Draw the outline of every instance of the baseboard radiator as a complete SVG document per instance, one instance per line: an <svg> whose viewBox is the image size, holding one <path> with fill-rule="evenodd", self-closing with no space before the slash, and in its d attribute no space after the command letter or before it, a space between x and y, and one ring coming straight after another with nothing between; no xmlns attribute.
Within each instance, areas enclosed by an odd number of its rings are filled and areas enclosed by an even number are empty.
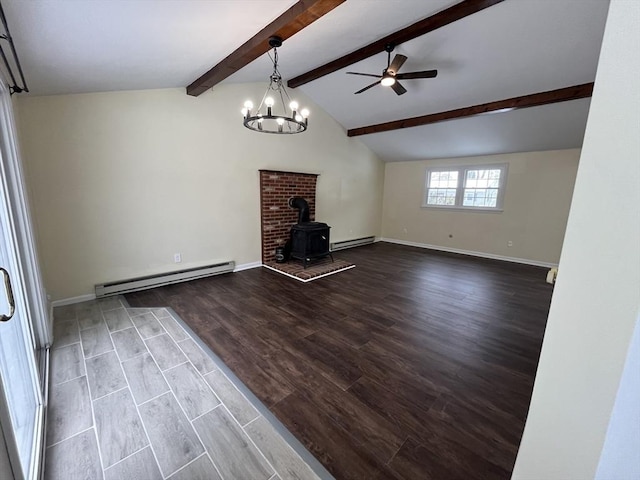
<svg viewBox="0 0 640 480"><path fill-rule="evenodd" d="M126 293L148 289L160 286L192 280L225 273L233 272L235 265L234 261L205 266L170 272L162 274L153 275L115 282L107 283L95 286L95 292L96 298Z"/></svg>
<svg viewBox="0 0 640 480"><path fill-rule="evenodd" d="M331 251L335 251L350 248L371 244L375 241L375 237L371 236L369 237L365 237L357 239L343 241L339 242L331 243Z"/></svg>

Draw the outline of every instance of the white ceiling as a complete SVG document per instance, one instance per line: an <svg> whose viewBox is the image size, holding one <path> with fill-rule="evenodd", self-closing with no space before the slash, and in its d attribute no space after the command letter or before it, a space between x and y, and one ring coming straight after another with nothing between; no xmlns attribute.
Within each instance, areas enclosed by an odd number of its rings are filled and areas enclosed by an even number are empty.
<svg viewBox="0 0 640 480"><path fill-rule="evenodd" d="M469 106L594 81L609 0L508 0L399 46L395 51L410 57L400 72L436 68L440 71L436 79L402 81L409 93L398 97L390 89L378 86L356 96L352 93L370 83L369 78L346 75L345 70L378 73L386 66L386 53L382 53L300 87L302 91L335 118L346 129ZM32 95L185 87L296 2L293 0L30 0L3 0L3 5ZM384 160L395 161L581 147L590 100L586 99L483 116L358 137ZM354 50L454 4L457 0L349 0L285 42L280 51L280 69L286 80ZM224 81L229 82L266 81L271 65L266 54Z"/></svg>

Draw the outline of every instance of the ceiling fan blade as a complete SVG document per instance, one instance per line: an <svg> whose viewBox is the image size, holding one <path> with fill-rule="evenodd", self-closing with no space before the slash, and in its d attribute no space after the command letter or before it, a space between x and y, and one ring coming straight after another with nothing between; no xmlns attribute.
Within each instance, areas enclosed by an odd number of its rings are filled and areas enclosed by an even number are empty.
<svg viewBox="0 0 640 480"><path fill-rule="evenodd" d="M364 76L372 77L377 78L381 78L382 76L380 75L364 73L356 72L345 72L348 74Z"/></svg>
<svg viewBox="0 0 640 480"><path fill-rule="evenodd" d="M379 84L381 82L379 81L378 81L371 84L358 91L354 92L355 94L359 94Z"/></svg>
<svg viewBox="0 0 640 480"><path fill-rule="evenodd" d="M407 59L407 57L403 55L399 54L396 54L393 60L387 69L387 70L390 74L395 75Z"/></svg>
<svg viewBox="0 0 640 480"><path fill-rule="evenodd" d="M391 87L397 95L402 95L408 91L401 85L396 81Z"/></svg>
<svg viewBox="0 0 640 480"><path fill-rule="evenodd" d="M433 78L437 76L438 70L427 70L429 71L410 72L398 74L396 76L397 79L412 79L429 78Z"/></svg>

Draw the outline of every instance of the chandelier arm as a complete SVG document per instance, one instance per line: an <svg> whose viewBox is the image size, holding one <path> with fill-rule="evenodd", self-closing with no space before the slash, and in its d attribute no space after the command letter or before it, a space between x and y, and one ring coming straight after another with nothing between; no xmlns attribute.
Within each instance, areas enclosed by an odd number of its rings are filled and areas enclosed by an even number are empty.
<svg viewBox="0 0 640 480"><path fill-rule="evenodd" d="M256 112L259 113L262 108L264 104L264 102L270 89L271 88L267 88L257 109Z"/></svg>
<svg viewBox="0 0 640 480"><path fill-rule="evenodd" d="M287 110L287 104L285 101L283 93L283 89L279 89L279 93L281 101L282 101L283 113L285 117L288 117L289 116ZM286 95L286 90L284 92Z"/></svg>

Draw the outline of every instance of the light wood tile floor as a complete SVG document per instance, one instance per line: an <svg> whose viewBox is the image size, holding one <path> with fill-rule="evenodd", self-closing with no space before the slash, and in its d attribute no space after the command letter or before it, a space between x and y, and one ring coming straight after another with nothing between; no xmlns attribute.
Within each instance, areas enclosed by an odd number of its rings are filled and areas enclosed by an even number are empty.
<svg viewBox="0 0 640 480"><path fill-rule="evenodd" d="M129 480L237 480L315 480L332 478L268 411L201 342L169 309L129 308L121 296L56 308L54 312L54 343L51 353L50 398L48 409L45 480Z"/></svg>

